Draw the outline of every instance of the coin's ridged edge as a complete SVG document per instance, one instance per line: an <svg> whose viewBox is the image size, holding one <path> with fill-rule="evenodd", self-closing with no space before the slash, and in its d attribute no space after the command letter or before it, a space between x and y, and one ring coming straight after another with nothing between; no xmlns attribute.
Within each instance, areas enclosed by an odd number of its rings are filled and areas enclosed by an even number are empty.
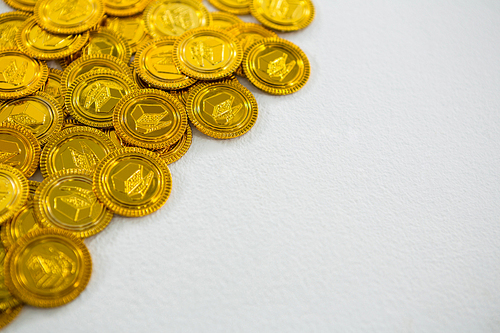
<svg viewBox="0 0 500 333"><path fill-rule="evenodd" d="M104 9L105 13L111 16L122 17L132 16L140 13L144 11L144 10L150 2L150 0L142 0L142 1L128 9L115 9L111 8L106 5L106 1L104 4Z"/></svg>
<svg viewBox="0 0 500 333"><path fill-rule="evenodd" d="M226 11L227 12L211 12L212 18L212 25L213 25L215 20L220 19L218 20L222 20L226 19L226 22L232 21L234 26L235 25L240 24L245 22L239 18L235 13L231 13ZM233 26L229 27L228 27L223 30L227 30Z"/></svg>
<svg viewBox="0 0 500 333"><path fill-rule="evenodd" d="M24 18L27 20L32 17L32 13L30 13L23 11L15 11L11 12L8 12L0 14L0 20L4 19L8 19L9 17L16 18ZM0 49L0 51L2 51L11 49L13 48L3 48L5 49ZM15 37L13 41L15 46L17 46L17 44L15 39ZM5 2L8 4L8 3L6 0Z"/></svg>
<svg viewBox="0 0 500 333"><path fill-rule="evenodd" d="M102 75L108 75L118 77L123 80L124 80L130 89L130 93L138 88L135 82L126 74L106 69L100 69L98 70L94 70L81 75L76 78L71 85L67 90L65 94L65 105L70 115L74 117L77 121L83 124L94 127L103 128L112 128L113 124L112 117L109 121L105 122L96 122L85 118L75 111L72 102L73 98L72 94L79 84L86 81L95 76Z"/></svg>
<svg viewBox="0 0 500 333"><path fill-rule="evenodd" d="M18 315L22 309L23 307L23 305L19 305L5 311L7 316L0 321L0 329L4 328L6 326L14 320Z"/></svg>
<svg viewBox="0 0 500 333"><path fill-rule="evenodd" d="M186 142L182 145L180 149L175 152L175 154L169 154L168 152L164 154L165 156L162 154L159 154L162 159L168 164L169 164L173 163L177 161L186 154L190 147L192 143L192 131L190 126L188 125L186 130L187 134Z"/></svg>
<svg viewBox="0 0 500 333"><path fill-rule="evenodd" d="M284 25L280 25L267 20L263 15L259 13L256 7L254 2L260 0L252 0L250 3L250 11L253 17L254 17L261 23L265 26L272 29L284 32L290 32L299 30L303 29L312 23L314 19L315 15L315 8L311 0L306 0L310 6L310 15L301 23L297 25L290 25L292 26Z"/></svg>
<svg viewBox="0 0 500 333"><path fill-rule="evenodd" d="M141 65L141 61L142 53L149 48L154 45L165 42L171 41L173 47L175 40L179 37L173 37L169 36L167 37L163 37L160 39L156 39L142 45L138 50L134 58L133 66L140 78L152 87L160 89L174 90L181 89L188 87L192 85L196 82L196 79L186 76L187 79L169 82L165 82L157 80L150 75Z"/></svg>
<svg viewBox="0 0 500 333"><path fill-rule="evenodd" d="M65 50L60 52L47 54L48 53L39 52L29 47L23 43L22 36L25 28L33 22L36 26L36 21L34 17L30 17L25 23L18 31L16 34L15 39L16 44L20 51L34 58L41 60L55 60L63 58L71 55L79 51L87 42L89 38L89 32L87 31L80 33L80 38L77 37L76 43L72 45Z"/></svg>
<svg viewBox="0 0 500 333"><path fill-rule="evenodd" d="M250 8L249 6L242 8L236 8L228 6L224 4L217 0L208 0L208 2L216 8L220 10L231 14L238 15L245 15L250 14Z"/></svg>
<svg viewBox="0 0 500 333"><path fill-rule="evenodd" d="M61 229L51 228L43 228L34 230L20 238L16 243L12 245L11 249L7 254L5 260L5 283L9 291L16 297L22 301L30 305L47 308L54 307L66 304L75 299L86 287L90 279L92 271L92 260L89 252L83 241L71 233ZM72 244L81 251L83 263L81 267L84 271L77 287L67 295L57 299L38 298L28 291L19 289L12 278L12 274L15 270L16 261L12 259L16 253L21 250L28 242L35 238L44 235L54 235L66 237L70 240L68 243Z"/></svg>
<svg viewBox="0 0 500 333"><path fill-rule="evenodd" d="M24 5L14 0L4 0L5 3L15 9L22 11L27 12L31 14L33 13L35 6L30 6Z"/></svg>
<svg viewBox="0 0 500 333"><path fill-rule="evenodd" d="M199 131L211 137L218 139L231 139L242 135L248 132L252 128L256 121L258 116L258 107L256 99L250 91L238 82L233 80L226 80L217 82L204 83L197 86L190 92L186 108L190 120ZM208 87L218 86L219 85L229 85L238 88L238 91L247 97L252 108L251 111L251 116L247 126L235 132L220 132L207 128L196 119L193 108L194 100L198 92Z"/></svg>
<svg viewBox="0 0 500 333"><path fill-rule="evenodd" d="M26 141L30 144L34 155L32 163L29 166L25 171L21 171L26 178L31 177L35 172L38 167L41 151L41 145L39 141L32 132L25 127L21 125L9 122L5 122L0 123L0 128L9 128L14 130L18 132L25 137Z"/></svg>
<svg viewBox="0 0 500 333"><path fill-rule="evenodd" d="M164 91L156 89L139 89L121 98L115 106L113 114L113 125L118 136L126 142L134 146L150 149L158 149L166 147L178 141L184 133L188 124L188 119L185 108L179 100L170 94ZM125 103L136 97L147 95L145 94L149 94L162 97L168 99L175 107L179 111L181 120L181 127L176 135L167 140L157 143L151 142L147 142L135 138L129 135L123 128L122 122L120 121L121 113L124 112L123 108Z"/></svg>
<svg viewBox="0 0 500 333"><path fill-rule="evenodd" d="M177 39L174 44L174 49L172 53L172 58L175 65L181 72L191 77L201 80L213 80L222 79L233 74L240 65L243 58L243 51L239 42L230 34L224 30L211 27L200 27L194 29L188 30ZM180 45L185 40L198 33L202 33L205 32L218 33L224 35L234 47L236 55L234 61L227 69L218 71L211 73L200 73L191 69L182 62L180 58L180 51L181 53Z"/></svg>
<svg viewBox="0 0 500 333"><path fill-rule="evenodd" d="M37 139L43 147L52 137L52 135L61 131L65 117L65 113L61 104L52 96L42 91L38 91L31 95L25 97L41 97L41 99L45 99L53 108L53 112L58 116L55 122L53 129L51 130L52 134L43 139Z"/></svg>
<svg viewBox="0 0 500 333"><path fill-rule="evenodd" d="M41 202L41 194L45 187L62 177L67 176L83 176L88 178L92 185L93 178L93 174L90 170L80 169L63 169L46 177L37 189L33 202L34 202L34 211L38 221L37 221L40 226L44 228L50 228L61 229L71 233L77 237L82 239L97 234L106 228L109 224L113 216L113 213L105 207L106 211L104 217L99 223L88 230L80 231L74 231L62 228L56 225L54 225L44 213Z"/></svg>
<svg viewBox="0 0 500 333"><path fill-rule="evenodd" d="M130 46L128 42L122 35L115 32L115 31L105 27L100 27L97 29L90 32L94 33L106 35L107 34L115 38L123 45L124 51L123 58L125 59L118 58L120 57L114 57L125 63L129 63L132 53ZM89 44L86 46L90 45L90 43L92 39L91 35L89 38ZM91 55L93 54L89 54L87 55Z"/></svg>
<svg viewBox="0 0 500 333"><path fill-rule="evenodd" d="M75 34L83 32L89 30L94 27L98 25L101 21L104 15L104 0L92 0L97 6L97 13L95 14L93 19L86 23L79 24L77 27L71 28L63 28L50 25L44 25L44 23L41 16L40 9L44 4L51 0L41 0L37 1L33 11L37 22L40 27L50 32L57 34Z"/></svg>
<svg viewBox="0 0 500 333"><path fill-rule="evenodd" d="M65 129L53 135L42 151L40 159L40 169L44 178L56 172L50 171L48 166L49 156L52 149L58 145L61 139L65 139L70 135L76 132L85 132L97 135L101 139L101 143L107 147L110 152L117 148L108 136L101 131L95 128L84 126L73 126Z"/></svg>
<svg viewBox="0 0 500 333"><path fill-rule="evenodd" d="M28 181L21 171L10 166L5 164L0 164L0 171L5 170L10 173L19 178L19 180L21 187L19 190L18 195L20 196L20 200L12 206L10 208L11 213L0 217L0 224L1 224L13 216L16 211L25 204L28 198L29 192L29 186Z"/></svg>
<svg viewBox="0 0 500 333"><path fill-rule="evenodd" d="M156 211L162 207L169 198L172 188L172 179L170 171L166 162L162 160L160 156L156 153L139 147L125 147L110 153L101 160L96 167L93 177L93 190L99 200L110 210L116 214L129 217L136 217L148 215ZM164 189L160 191L161 195L150 207L139 209L132 209L126 208L117 204L105 194L102 183L104 177L103 173L107 163L114 160L117 157L125 154L142 154L152 159L163 175L164 183Z"/></svg>
<svg viewBox="0 0 500 333"><path fill-rule="evenodd" d="M255 42L246 50L242 60L243 68L245 75L250 82L258 88L265 92L275 95L287 95L295 92L301 89L307 82L310 76L310 64L308 59L306 55L298 46L287 40L280 38L266 38ZM297 52L298 52L304 65L304 73L303 77L301 81L295 85L289 88L276 88L272 86L261 83L260 80L255 79L252 75L249 75L250 70L249 67L249 60L248 58L253 49L258 47L263 44L269 42L283 43L288 46Z"/></svg>
<svg viewBox="0 0 500 333"><path fill-rule="evenodd" d="M133 79L130 67L125 63L119 59L113 56L107 55L84 55L73 62L64 69L61 80L61 92L64 96L68 87L69 89L67 82L72 71L79 66L88 61L97 60L101 60L108 61L114 63L118 67L122 68L124 74L126 74Z"/></svg>

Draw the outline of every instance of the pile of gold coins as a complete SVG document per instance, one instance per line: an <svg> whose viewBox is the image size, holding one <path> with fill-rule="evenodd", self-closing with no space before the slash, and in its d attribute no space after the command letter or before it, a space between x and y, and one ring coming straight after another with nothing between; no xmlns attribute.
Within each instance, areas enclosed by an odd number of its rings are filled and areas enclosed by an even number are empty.
<svg viewBox="0 0 500 333"><path fill-rule="evenodd" d="M200 0L3 0L17 11L0 14L0 220L1 226L0 269L0 327L6 326L19 312L23 304L41 307L53 307L65 304L76 298L88 284L92 269L91 257L82 240L103 230L110 222L114 214L133 217L152 213L164 205L171 191L172 181L168 166L186 153L192 142L191 124L199 131L213 138L228 139L244 135L255 124L258 113L257 102L252 93L237 81L235 74L248 80L258 88L270 94L285 95L301 89L310 77L310 64L301 49L272 31L296 31L309 25L315 16L312 0L208 0L219 12L209 12ZM252 14L261 24L245 23L235 15ZM29 180L39 167L44 179L42 183Z"/></svg>

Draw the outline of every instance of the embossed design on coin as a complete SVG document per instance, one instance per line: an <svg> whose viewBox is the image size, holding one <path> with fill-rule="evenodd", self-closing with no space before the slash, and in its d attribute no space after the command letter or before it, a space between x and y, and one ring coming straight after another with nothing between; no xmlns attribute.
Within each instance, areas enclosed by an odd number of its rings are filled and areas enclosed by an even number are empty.
<svg viewBox="0 0 500 333"><path fill-rule="evenodd" d="M0 28L0 48L4 49L16 47L14 41L21 24L10 23L8 24L2 25Z"/></svg>
<svg viewBox="0 0 500 333"><path fill-rule="evenodd" d="M301 29L305 27L311 23L314 17L314 7L311 0L252 0L250 4L252 15L264 25L277 30L286 31L293 31Z"/></svg>
<svg viewBox="0 0 500 333"><path fill-rule="evenodd" d="M81 18L86 17L84 16L89 14L87 13L92 11L90 3L86 1L76 0L56 0L52 2L53 13L54 12L57 19L62 21L69 22Z"/></svg>
<svg viewBox="0 0 500 333"><path fill-rule="evenodd" d="M68 192L68 195L64 196L59 196L54 198L54 209L58 211L68 218L76 222L80 221L91 216L93 212L93 207L97 200L91 189L89 190L77 187L63 186L59 189L64 192Z"/></svg>
<svg viewBox="0 0 500 333"><path fill-rule="evenodd" d="M206 99L203 103L203 111L207 113L214 118L217 123L228 124L242 107L244 105L240 104L233 106L233 104L235 97L226 93L221 93Z"/></svg>
<svg viewBox="0 0 500 333"><path fill-rule="evenodd" d="M135 121L136 125L136 130L141 133L148 134L155 131L159 130L171 125L172 121L162 121L163 118L168 115L169 112L162 105L156 106L138 104L132 112L132 117ZM158 106L164 111L160 113L155 113L153 112L158 110ZM153 113L147 112L149 108Z"/></svg>
<svg viewBox="0 0 500 333"><path fill-rule="evenodd" d="M6 119L6 121L16 123L23 126L28 127L34 128L45 123L45 114L36 106L30 103L23 103L15 105L9 106L6 110L10 115Z"/></svg>
<svg viewBox="0 0 500 333"><path fill-rule="evenodd" d="M0 71L0 82L8 83L17 86L22 85L25 79L28 66L28 63L24 61L20 61L19 66L16 60L12 60L4 69Z"/></svg>
<svg viewBox="0 0 500 333"><path fill-rule="evenodd" d="M67 156L66 150L62 153L61 157L66 168L70 168L74 165L76 168L80 168L90 170L94 168L99 160L93 150L89 147L85 141L79 141L80 146L82 150L79 150L69 145L67 148L71 157L72 164L65 162L65 156Z"/></svg>
<svg viewBox="0 0 500 333"><path fill-rule="evenodd" d="M283 81L283 80L291 71L295 67L296 61L293 60L287 63L288 55L277 50L259 58L259 68L264 71L272 78L279 78L279 81Z"/></svg>
<svg viewBox="0 0 500 333"><path fill-rule="evenodd" d="M76 263L64 253L55 249L51 246L45 246L43 245L37 248L37 252L32 254L26 262L26 266L30 273L32 278L35 282L35 287L42 289L48 289L55 293L69 286L72 282L76 273Z"/></svg>
<svg viewBox="0 0 500 333"><path fill-rule="evenodd" d="M199 66L205 67L205 61L207 61L213 66L219 64L224 58L224 46L223 42L219 39L215 38L208 38L204 41L194 41L190 46L191 52L193 57L196 61Z"/></svg>
<svg viewBox="0 0 500 333"><path fill-rule="evenodd" d="M94 104L95 108L95 112L109 112L110 110L108 109L101 111L101 109L105 104L111 100L113 100L115 104L124 94L122 88L116 84L110 81L99 81L101 82L96 82L89 86L85 100L84 107L88 109Z"/></svg>
<svg viewBox="0 0 500 333"><path fill-rule="evenodd" d="M135 163L130 163L121 169L111 176L112 181L114 189L121 192L125 193L133 200L137 198L139 199L143 199L152 182L154 174L151 170L144 176L144 169L143 165Z"/></svg>
<svg viewBox="0 0 500 333"><path fill-rule="evenodd" d="M7 164L14 167L18 166L21 162L19 161L11 161L11 159L21 154L21 150L18 144L14 142L4 140L0 140L0 163L5 164Z"/></svg>

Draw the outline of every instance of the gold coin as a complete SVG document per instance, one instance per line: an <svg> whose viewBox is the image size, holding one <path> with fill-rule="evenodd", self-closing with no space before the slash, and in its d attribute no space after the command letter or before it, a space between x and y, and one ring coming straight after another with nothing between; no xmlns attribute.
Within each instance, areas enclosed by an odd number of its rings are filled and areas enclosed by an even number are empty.
<svg viewBox="0 0 500 333"><path fill-rule="evenodd" d="M168 164L174 163L175 162L185 155L191 145L192 141L192 129L188 125L186 131L183 135L179 141L170 146L166 148L156 151L164 161Z"/></svg>
<svg viewBox="0 0 500 333"><path fill-rule="evenodd" d="M40 183L36 181L29 180L29 193L27 202L11 219L3 224L1 228L1 239L4 246L7 250L20 238L31 231L39 228L38 221L35 215L33 203L34 194Z"/></svg>
<svg viewBox="0 0 500 333"><path fill-rule="evenodd" d="M41 155L40 162L40 168L43 176L45 177L64 169L83 169L93 171L99 160L100 160L109 153L117 149L113 142L102 132L94 128L78 126L66 128L66 129L54 135L44 148Z"/></svg>
<svg viewBox="0 0 500 333"><path fill-rule="evenodd" d="M0 124L0 163L12 166L21 172L22 172L25 177L31 177L38 167L40 156L40 145L34 134L24 127L14 123L5 122Z"/></svg>
<svg viewBox="0 0 500 333"><path fill-rule="evenodd" d="M10 12L4 13L0 15L0 51L12 49L17 49L17 45L15 40L17 33L24 24L27 19L31 17L31 14L19 11Z"/></svg>
<svg viewBox="0 0 500 333"><path fill-rule="evenodd" d="M189 30L194 28L208 26L210 25L212 20L209 12L201 2L196 0L158 0L149 4L144 13L144 19L146 24L146 28L151 36L155 38L170 36L179 36Z"/></svg>
<svg viewBox="0 0 500 333"><path fill-rule="evenodd" d="M240 45L230 34L223 30L212 28L196 28L185 33L177 39L174 45L173 60L175 65L180 71L189 76L202 80L214 80L226 77L231 75L241 63L242 59L242 50Z"/></svg>
<svg viewBox="0 0 500 333"><path fill-rule="evenodd" d="M64 104L64 97L62 94L62 87L61 89L62 81L62 77L63 71L53 68L49 68L48 78L45 85L41 90L47 94L53 97L61 106L65 115L69 115L67 111Z"/></svg>
<svg viewBox="0 0 500 333"><path fill-rule="evenodd" d="M32 57L43 60L60 59L78 52L87 42L89 38L89 33L85 32L80 34L75 34L71 35L65 34L54 34L40 28L33 17L28 19L18 32L16 36L16 43L18 48L23 52Z"/></svg>
<svg viewBox="0 0 500 333"><path fill-rule="evenodd" d="M115 145L117 147L128 147L129 145L125 142L117 135L115 130L113 129L105 129L104 132L111 140Z"/></svg>
<svg viewBox="0 0 500 333"><path fill-rule="evenodd" d="M63 123L63 125L62 130L63 130L67 128L80 126L84 126L84 125L72 118L66 118Z"/></svg>
<svg viewBox="0 0 500 333"><path fill-rule="evenodd" d="M135 68L133 71L133 77L134 81L139 88L142 89L152 88L149 84L145 82L139 77L138 72Z"/></svg>
<svg viewBox="0 0 500 333"><path fill-rule="evenodd" d="M0 245L0 311L4 312L21 304L21 302L15 297L14 297L8 289L5 283L5 275L4 264L6 257L6 251L4 247Z"/></svg>
<svg viewBox="0 0 500 333"><path fill-rule="evenodd" d="M28 181L24 175L17 169L5 164L0 164L0 224L11 218L26 202L29 194L29 188Z"/></svg>
<svg viewBox="0 0 500 333"><path fill-rule="evenodd" d="M18 99L6 101L0 105L0 123L5 121L18 124L23 126L31 131L43 146L48 141L53 134L61 130L64 117L64 113L60 104L51 96L43 92L36 92L30 96L24 97Z"/></svg>
<svg viewBox="0 0 500 333"><path fill-rule="evenodd" d="M248 49L245 52L243 63L243 67L246 77L258 88L266 92L277 95L283 95L290 94L299 90L305 85L310 75L310 65L307 57L303 51L296 45L286 40L279 38L266 38L256 42Z"/></svg>
<svg viewBox="0 0 500 333"><path fill-rule="evenodd" d="M130 77L122 73L109 70L95 70L79 76L73 83L66 92L65 101L66 107L71 115L78 121L89 126L106 128L113 126L113 112L116 104L122 97L137 89L135 84Z"/></svg>
<svg viewBox="0 0 500 333"><path fill-rule="evenodd" d="M10 6L21 11L29 12L33 12L36 2L36 0L4 0L5 3Z"/></svg>
<svg viewBox="0 0 500 333"><path fill-rule="evenodd" d="M209 136L220 139L227 139L237 137L242 135L249 131L255 123L258 115L258 109L256 100L250 91L237 82L231 81L222 81L198 85L193 90L189 96L187 104L187 110L189 118L196 128L203 133Z"/></svg>
<svg viewBox="0 0 500 333"><path fill-rule="evenodd" d="M18 51L4 51L0 52L0 99L11 99L29 95L38 90L44 85L48 75L48 68L45 63L30 57Z"/></svg>
<svg viewBox="0 0 500 333"><path fill-rule="evenodd" d="M265 26L280 31L294 31L302 29L308 26L314 20L315 10L311 0L288 0L284 1L266 0L250 0L250 10L252 15Z"/></svg>
<svg viewBox="0 0 500 333"><path fill-rule="evenodd" d="M168 166L156 153L136 147L129 147L120 149L109 154L98 164L93 180L93 189L100 201L116 214L134 217L147 215L161 208L170 195L172 183L171 175Z"/></svg>
<svg viewBox="0 0 500 333"><path fill-rule="evenodd" d="M104 5L102 0L40 0L36 2L34 13L37 23L44 29L50 32L60 34L77 34L88 30L99 24L104 14Z"/></svg>
<svg viewBox="0 0 500 333"><path fill-rule="evenodd" d="M112 218L113 214L102 204L97 199L92 189L92 172L88 170L78 169L66 169L51 175L44 180L37 190L34 200L34 205L36 217L44 227L51 228L59 228L68 231L80 238L85 238L96 234L101 231L108 225Z"/></svg>
<svg viewBox="0 0 500 333"><path fill-rule="evenodd" d="M0 329L4 328L6 326L16 318L22 309L24 305L20 305L13 308L0 312Z"/></svg>
<svg viewBox="0 0 500 333"><path fill-rule="evenodd" d="M115 107L113 118L113 124L117 133L125 142L136 146L153 149L157 149L169 146L179 140L185 131L187 126L187 117L184 106L175 98L171 95L160 90L149 89L135 90L121 99Z"/></svg>
<svg viewBox="0 0 500 333"><path fill-rule="evenodd" d="M62 94L65 95L66 91L76 79L80 75L84 74L90 71L101 69L108 69L126 74L132 77L130 67L115 57L107 55L86 55L88 56L83 56L72 63L63 71L62 80Z"/></svg>
<svg viewBox="0 0 500 333"><path fill-rule="evenodd" d="M92 269L92 262L88 249L81 240L68 231L54 228L47 228L34 230L21 238L13 245L7 254L5 261L5 282L8 288L17 298L30 305L40 307L53 307L65 304L75 299L85 288L89 281Z"/></svg>
<svg viewBox="0 0 500 333"><path fill-rule="evenodd" d="M138 51L134 59L134 65L140 78L151 86L162 89L181 89L193 84L197 81L181 73L174 64L172 58L173 47L176 37L165 37L150 42L142 46Z"/></svg>
<svg viewBox="0 0 500 333"><path fill-rule="evenodd" d="M236 15L243 15L250 14L250 7L249 7L251 0L208 0L208 2L218 9L222 11Z"/></svg>
<svg viewBox="0 0 500 333"><path fill-rule="evenodd" d="M232 26L226 30L231 34L237 39L241 46L243 51L244 52L255 42L264 38L274 37L278 37L277 34L263 27L262 25L253 23L243 23ZM235 73L241 76L245 76L242 66L240 65Z"/></svg>
<svg viewBox="0 0 500 333"><path fill-rule="evenodd" d="M224 30L229 28L237 24L240 24L244 22L239 18L233 14L221 12L213 12L211 13L212 17L212 27Z"/></svg>
<svg viewBox="0 0 500 333"><path fill-rule="evenodd" d="M130 47L127 40L110 29L102 28L90 32L89 43L83 48L82 53L84 55L107 55L116 57L125 63L130 62L131 52Z"/></svg>
<svg viewBox="0 0 500 333"><path fill-rule="evenodd" d="M112 0L104 0L105 10L106 14L113 16L131 16L142 12L146 7L149 4L150 0L118 0L120 1Z"/></svg>
<svg viewBox="0 0 500 333"><path fill-rule="evenodd" d="M145 25L142 14L129 17L116 17L108 18L105 22L105 27L115 32L123 37L128 43L130 47L132 53L136 52L139 47L143 44L151 40L151 37L147 33Z"/></svg>

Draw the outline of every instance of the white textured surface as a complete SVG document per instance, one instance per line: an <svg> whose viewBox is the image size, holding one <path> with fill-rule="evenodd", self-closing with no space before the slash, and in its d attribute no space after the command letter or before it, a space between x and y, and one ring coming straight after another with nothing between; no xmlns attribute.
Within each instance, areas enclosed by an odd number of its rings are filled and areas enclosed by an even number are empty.
<svg viewBox="0 0 500 333"><path fill-rule="evenodd" d="M245 83L258 99L260 115L254 129L242 138L226 141L213 140L195 131L193 144L187 155L171 167L174 180L173 194L164 208L151 216L135 219L116 217L105 231L86 241L94 260L94 271L88 288L70 305L50 310L27 307L5 332L455 332L496 332L500 331L500 2L496 0L404 0L348 1L314 0L318 14L309 29L280 35L298 44L311 60L312 76L305 88L291 96L277 97L264 94Z"/></svg>

